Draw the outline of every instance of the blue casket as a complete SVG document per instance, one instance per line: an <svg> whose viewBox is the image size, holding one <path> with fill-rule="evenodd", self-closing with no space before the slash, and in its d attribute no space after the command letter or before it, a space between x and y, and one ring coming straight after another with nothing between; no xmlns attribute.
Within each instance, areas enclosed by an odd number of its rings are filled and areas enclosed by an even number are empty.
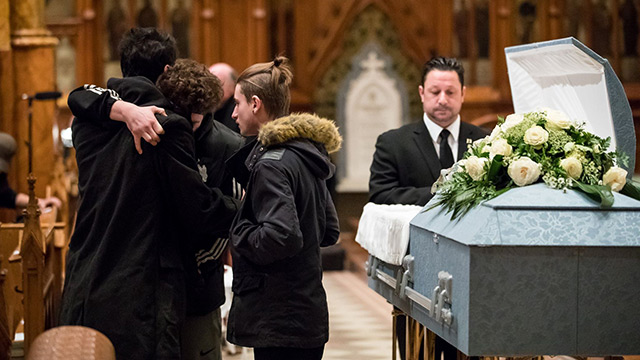
<svg viewBox="0 0 640 360"><path fill-rule="evenodd" d="M615 204L610 208L603 208L575 191L564 192L538 184L510 190L501 196L483 203L456 221L439 208L419 212L410 222L408 253L401 262L389 263L372 254L368 263L369 286L399 308L469 356L580 355L584 356L640 354L640 202L615 192ZM515 111L520 113L534 110L542 105L563 110L571 117L586 120L588 129L602 137L610 136L615 147L629 155L631 174L634 166L635 137L631 112L621 84L607 62L573 38L506 48Z"/></svg>

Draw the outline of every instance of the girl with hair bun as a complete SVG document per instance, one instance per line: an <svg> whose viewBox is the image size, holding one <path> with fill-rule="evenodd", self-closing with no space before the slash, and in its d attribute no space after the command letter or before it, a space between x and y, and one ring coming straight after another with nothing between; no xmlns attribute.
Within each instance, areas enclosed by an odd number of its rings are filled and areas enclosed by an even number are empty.
<svg viewBox="0 0 640 360"><path fill-rule="evenodd" d="M227 162L235 177L243 182L246 192L243 204L233 223L230 238L232 249L234 276L232 289L234 294L227 330L227 338L231 343L254 348L255 359L321 359L328 336L328 312L325 292L322 285L322 270L319 247L335 244L339 236L338 218L325 181L336 171L328 156L340 148L342 140L333 122L310 114L288 114L290 102L290 86L293 76L287 57L277 57L274 61L252 65L239 76L234 95L236 105L233 116L243 135L253 139Z"/></svg>

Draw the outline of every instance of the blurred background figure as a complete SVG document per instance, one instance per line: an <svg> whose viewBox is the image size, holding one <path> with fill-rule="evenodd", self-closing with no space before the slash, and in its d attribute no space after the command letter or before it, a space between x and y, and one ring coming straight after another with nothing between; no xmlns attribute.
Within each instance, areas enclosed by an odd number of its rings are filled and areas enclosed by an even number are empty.
<svg viewBox="0 0 640 360"><path fill-rule="evenodd" d="M4 208L15 209L25 208L28 204L29 196L24 193L16 193L10 186L8 182L8 174L11 160L15 153L17 148L16 140L10 135L0 131L0 207ZM60 209L61 205L61 201L56 197L51 196L43 199L38 198L38 204L41 211L48 207L54 206Z"/></svg>
<svg viewBox="0 0 640 360"><path fill-rule="evenodd" d="M214 119L222 123L239 134L239 128L232 116L235 105L233 97L235 89L235 85L238 77L236 70L228 64L224 63L214 63L209 69L209 71L218 77L222 83L223 92L223 96L220 107L214 112Z"/></svg>

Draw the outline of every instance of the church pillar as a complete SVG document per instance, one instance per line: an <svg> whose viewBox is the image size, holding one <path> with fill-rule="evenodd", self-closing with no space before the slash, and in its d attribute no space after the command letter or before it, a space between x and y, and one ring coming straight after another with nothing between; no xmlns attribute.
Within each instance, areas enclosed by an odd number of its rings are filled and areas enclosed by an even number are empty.
<svg viewBox="0 0 640 360"><path fill-rule="evenodd" d="M83 54L76 57L76 77L78 85L89 84L95 84L105 86L104 71L103 39L104 25L102 22L104 5L102 0L76 0L76 11L81 21L78 31L77 48L76 47L77 54ZM133 19L134 13L130 13Z"/></svg>
<svg viewBox="0 0 640 360"><path fill-rule="evenodd" d="M221 5L219 0L204 0L192 2L192 20L193 24L192 29L192 57L208 66L215 62L220 61L221 57L221 32L222 26ZM195 29L201 29L201 31L195 31Z"/></svg>
<svg viewBox="0 0 640 360"><path fill-rule="evenodd" d="M13 178L16 183L16 191L27 193L28 157L28 148L24 145L28 140L29 131L27 102L21 98L23 94L33 95L37 92L56 90L55 73L55 48L58 42L45 27L44 20L44 0L10 0L11 41L13 88L12 94L13 110L13 135L16 139L18 146L17 153L13 161ZM49 183L54 163L52 128L54 119L55 105L54 101L34 101L32 118L33 172L38 180L36 184L36 194L44 197L46 184Z"/></svg>
<svg viewBox="0 0 640 360"><path fill-rule="evenodd" d="M452 18L453 20L453 1L439 1L435 4L436 12L435 20L437 23L437 28L438 36L436 36L436 44L437 54L441 55L452 56L453 51L452 47L453 41L452 42L454 31Z"/></svg>
<svg viewBox="0 0 640 360"><path fill-rule="evenodd" d="M269 50L268 38L267 5L266 0L250 0L248 8L249 12L248 17L248 42L249 46L248 59L248 63L251 64L258 62L263 62L272 60Z"/></svg>
<svg viewBox="0 0 640 360"><path fill-rule="evenodd" d="M515 45L513 35L515 33L514 20L515 14L514 3L510 0L498 0L490 2L491 9L490 14L490 23L496 26L490 30L491 39L490 56L493 69L493 87L499 90L502 99L511 99L511 92L506 68L506 61L504 53L504 48L510 46Z"/></svg>
<svg viewBox="0 0 640 360"><path fill-rule="evenodd" d="M552 1L546 0L539 3L538 7L539 9L539 17L542 30L542 35L540 40L550 40L563 37L565 33L564 26L565 0L556 0Z"/></svg>
<svg viewBox="0 0 640 360"><path fill-rule="evenodd" d="M6 132L14 134L12 121L13 115L13 85L11 49L10 25L10 9L8 0L0 0L0 130Z"/></svg>

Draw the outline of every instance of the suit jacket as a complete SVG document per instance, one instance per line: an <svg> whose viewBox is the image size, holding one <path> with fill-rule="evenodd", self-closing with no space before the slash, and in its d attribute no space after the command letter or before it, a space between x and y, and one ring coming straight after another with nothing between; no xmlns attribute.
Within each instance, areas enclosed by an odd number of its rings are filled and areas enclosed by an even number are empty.
<svg viewBox="0 0 640 360"><path fill-rule="evenodd" d="M423 121L418 121L384 133L378 137L373 160L370 170L369 193L369 201L378 204L410 204L424 206L432 197L431 186L439 177L441 168L438 156L427 128ZM461 122L459 138L458 158L459 160L467 149L467 139L475 140L485 136L486 132L480 128L466 123Z"/></svg>

